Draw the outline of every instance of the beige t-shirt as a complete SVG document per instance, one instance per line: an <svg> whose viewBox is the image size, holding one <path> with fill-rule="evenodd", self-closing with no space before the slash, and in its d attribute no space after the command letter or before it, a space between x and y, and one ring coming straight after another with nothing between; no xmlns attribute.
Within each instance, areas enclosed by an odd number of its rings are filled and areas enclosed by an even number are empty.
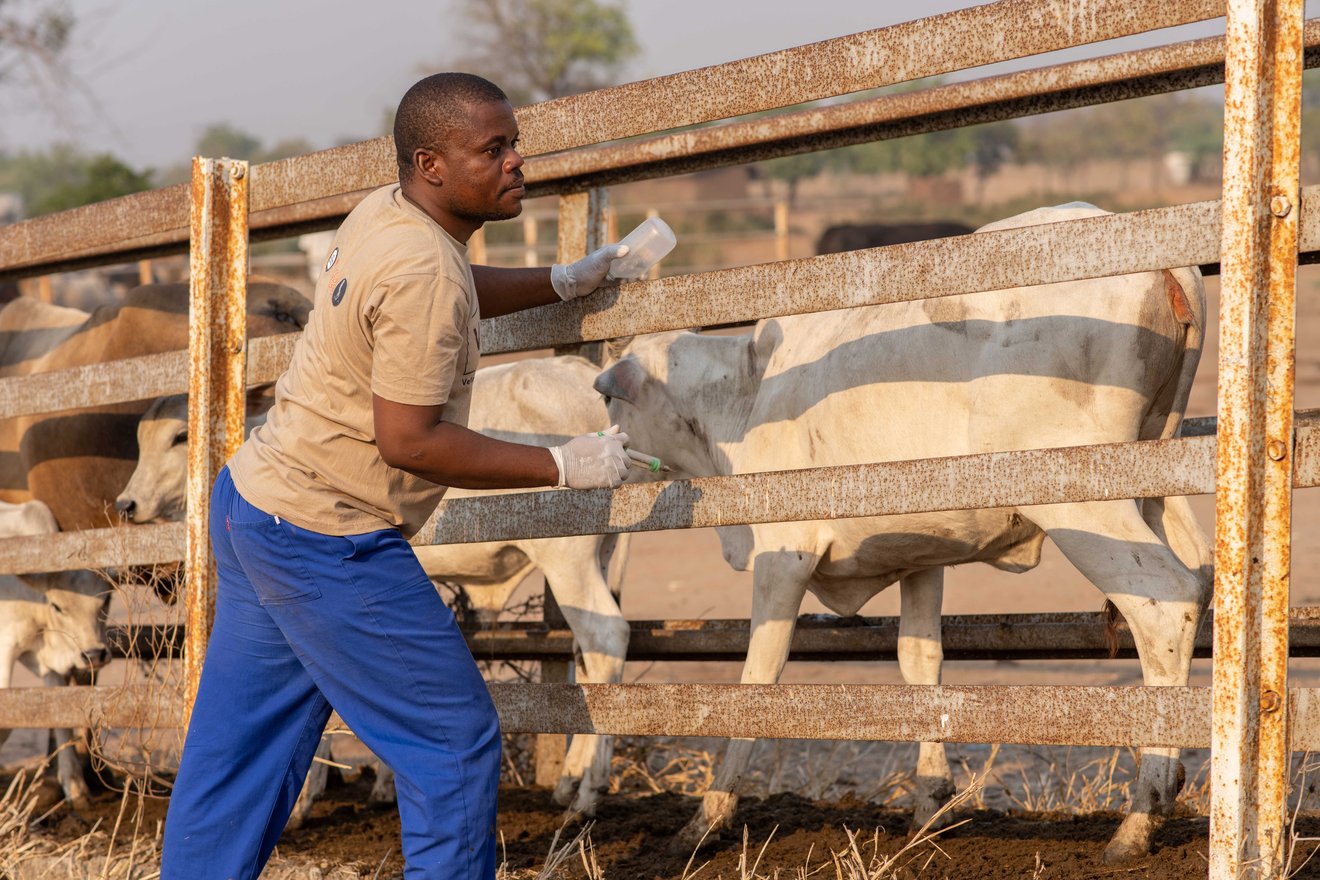
<svg viewBox="0 0 1320 880"><path fill-rule="evenodd" d="M357 534L395 525L408 537L420 528L446 489L388 465L380 456L375 441L372 394L403 404L443 405L443 420L465 426L478 356L478 302L465 248L392 185L376 190L352 211L338 231L317 287L308 325L296 345L290 367L277 383L275 401L265 424L256 429L228 464L242 497L257 507L310 530L333 535Z"/></svg>

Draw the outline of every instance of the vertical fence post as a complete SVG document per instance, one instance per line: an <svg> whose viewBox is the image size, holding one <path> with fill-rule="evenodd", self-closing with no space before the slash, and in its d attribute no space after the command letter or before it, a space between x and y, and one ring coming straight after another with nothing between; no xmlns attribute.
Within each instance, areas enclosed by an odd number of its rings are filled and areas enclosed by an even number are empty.
<svg viewBox="0 0 1320 880"><path fill-rule="evenodd" d="M538 252L538 225L537 218L531 214L526 214L523 218L524 248L524 266L529 267L536 267L539 261Z"/></svg>
<svg viewBox="0 0 1320 880"><path fill-rule="evenodd" d="M1299 132L1303 0L1227 0L1227 16L1217 468L1210 877L1219 880L1281 877L1286 814L1287 738L1287 661L1293 425L1295 282L1299 204Z"/></svg>
<svg viewBox="0 0 1320 880"><path fill-rule="evenodd" d="M788 203L782 199L778 199L774 202L775 260L781 262L789 259L789 246Z"/></svg>
<svg viewBox="0 0 1320 880"><path fill-rule="evenodd" d="M564 263L578 259L586 254L589 242L590 198L587 193L575 193L561 196L559 202L556 262ZM535 760L535 783L542 786L555 786L561 776L568 737L562 734L540 734L536 737ZM547 626L557 628L566 627L566 621L553 596L550 583L546 581L544 585L544 603L543 618ZM558 661L541 661L541 682L563 683L570 680L570 663ZM566 353L577 353L578 346L566 349Z"/></svg>
<svg viewBox="0 0 1320 880"><path fill-rule="evenodd" d="M190 224L190 309L186 574L185 713L191 715L214 614L215 563L208 537L209 502L212 483L223 464L242 442L245 398L245 328L248 255L248 163L239 161L197 158L193 159Z"/></svg>

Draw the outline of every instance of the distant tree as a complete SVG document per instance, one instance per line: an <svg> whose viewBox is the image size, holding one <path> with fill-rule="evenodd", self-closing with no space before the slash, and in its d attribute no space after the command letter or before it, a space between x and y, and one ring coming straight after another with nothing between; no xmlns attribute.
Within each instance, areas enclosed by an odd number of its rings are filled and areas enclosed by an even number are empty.
<svg viewBox="0 0 1320 880"><path fill-rule="evenodd" d="M823 171L827 164L827 155L821 151L782 157L764 162L761 167L770 177L785 181L788 187L788 203L790 207L795 207L798 185L802 180L815 177Z"/></svg>
<svg viewBox="0 0 1320 880"><path fill-rule="evenodd" d="M195 154L210 158L228 158L255 161L262 148L261 141L256 137L227 123L214 123L207 127L197 139Z"/></svg>
<svg viewBox="0 0 1320 880"><path fill-rule="evenodd" d="M41 83L58 82L68 77L64 54L74 28L75 19L64 0L0 0L0 85L21 81Z"/></svg>
<svg viewBox="0 0 1320 880"><path fill-rule="evenodd" d="M1089 135L1091 127L1087 110L1078 110L1065 114L1053 114L1033 120L1022 128L1021 155L1038 162L1055 172L1060 178L1056 183L1058 189L1066 191L1071 189L1070 177L1078 166L1097 155L1096 143Z"/></svg>
<svg viewBox="0 0 1320 880"><path fill-rule="evenodd" d="M462 0L458 7L470 30L467 41L473 51L459 61L460 68L485 76L501 86L516 106L616 84L625 65L641 51L622 5L596 0Z"/></svg>
<svg viewBox="0 0 1320 880"><path fill-rule="evenodd" d="M1020 129L1012 121L1005 121L976 126L970 130L972 145L972 162L977 180L978 190L976 202L983 202L986 182L1007 163L1015 159L1020 142Z"/></svg>
<svg viewBox="0 0 1320 880"><path fill-rule="evenodd" d="M1190 94L1176 104L1168 119L1171 129L1170 144L1173 149L1186 153L1190 162L1190 180L1195 181L1210 181L1223 151L1223 134L1224 112L1222 103L1194 94Z"/></svg>
<svg viewBox="0 0 1320 880"><path fill-rule="evenodd" d="M268 162L301 155L315 151L315 147L305 138L296 137L282 139L269 148L262 148L258 150L252 161Z"/></svg>
<svg viewBox="0 0 1320 880"><path fill-rule="evenodd" d="M0 190L19 192L30 216L37 216L137 192L150 188L152 181L150 172L135 170L108 153L87 156L71 145L60 144L43 153L26 152L13 156L0 156Z"/></svg>
<svg viewBox="0 0 1320 880"><path fill-rule="evenodd" d="M69 209L149 189L152 185L150 174L134 170L110 154L100 154L87 160L76 180L64 182L53 188L42 198L31 206L31 214L37 215Z"/></svg>

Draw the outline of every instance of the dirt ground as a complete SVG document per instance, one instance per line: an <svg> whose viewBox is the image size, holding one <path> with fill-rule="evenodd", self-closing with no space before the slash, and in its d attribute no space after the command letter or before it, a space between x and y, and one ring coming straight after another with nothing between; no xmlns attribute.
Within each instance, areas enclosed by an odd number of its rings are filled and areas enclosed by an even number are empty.
<svg viewBox="0 0 1320 880"><path fill-rule="evenodd" d="M668 842L692 815L697 799L673 793L612 795L604 799L596 819L575 846L572 840L582 827L562 827L562 809L552 803L547 789L505 786L500 793L499 846L502 878L537 878L553 850L566 850L566 857L546 880L654 880L778 878L946 878L950 880L1089 880L1108 876L1184 880L1206 877L1208 818L1185 811L1167 822L1157 836L1153 855L1137 863L1114 868L1097 861L1122 816L1114 812L1074 815L968 808L955 814L957 825L926 841L911 841L906 832L910 813L851 797L822 803L788 792L746 800L737 813L738 832L693 853L669 851ZM303 876L401 878L398 816L393 807L366 805L369 777L351 784L331 787L302 829L284 833L267 874L303 869ZM95 826L110 828L120 814L120 797L105 792L90 812L52 816L46 830L57 839L72 840ZM1304 864L1315 842L1298 843L1291 877L1320 878L1320 858ZM147 800L141 826L152 830L164 816L165 800ZM1294 829L1301 838L1320 838L1320 817L1304 816Z"/></svg>

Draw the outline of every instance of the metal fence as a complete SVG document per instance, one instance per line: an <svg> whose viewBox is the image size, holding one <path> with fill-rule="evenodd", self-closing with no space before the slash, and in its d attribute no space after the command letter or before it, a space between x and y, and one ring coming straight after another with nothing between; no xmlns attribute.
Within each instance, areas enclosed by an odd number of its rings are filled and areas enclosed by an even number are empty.
<svg viewBox="0 0 1320 880"><path fill-rule="evenodd" d="M506 731L1056 743L1212 747L1211 877L1276 876L1281 869L1287 753L1319 746L1314 692L1287 689L1289 533L1292 488L1320 485L1320 431L1293 411L1294 276L1299 254L1320 252L1320 192L1298 188L1300 69L1320 62L1320 23L1303 24L1302 0L1229 0L1226 36L885 97L613 143L617 141L1224 15L1225 4L1208 0L1005 0L989 5L519 109L529 195L559 195L559 259L573 259L601 240L605 185L1209 84L1226 82L1224 190L1218 201L626 284L615 294L482 322L486 352L564 346L634 334L1189 265L1223 268L1218 434L1114 445L1038 450L625 486L613 492L533 493L448 501L427 540L453 542L659 529L1216 492L1217 514L1213 687L1207 688L1066 688L506 684L491 687ZM248 237L274 237L333 225L369 190L395 178L392 145L382 139L261 165L198 158L191 183L0 228L0 278L190 250L193 340L189 351L0 382L0 418L190 391L188 523L83 532L2 542L0 570L14 572L187 560L189 575L185 663L202 655L209 626L212 576L204 527L210 481L241 434L244 383L271 382L289 361L289 337L244 340L242 322ZM144 688L71 688L62 693L0 693L0 724L15 726L115 725L160 709L160 694ZM1312 614L1300 613L1296 631L1308 633Z"/></svg>

